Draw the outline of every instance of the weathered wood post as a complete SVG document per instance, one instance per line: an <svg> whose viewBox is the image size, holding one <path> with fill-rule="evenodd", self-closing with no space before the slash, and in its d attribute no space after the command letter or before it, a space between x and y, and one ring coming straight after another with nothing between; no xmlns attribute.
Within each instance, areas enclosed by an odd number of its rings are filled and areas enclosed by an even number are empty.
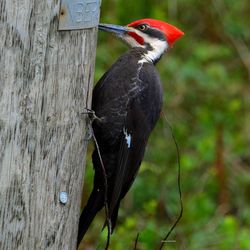
<svg viewBox="0 0 250 250"><path fill-rule="evenodd" d="M27 0L0 0L0 7L0 249L23 249L27 250L36 249L75 249L76 243L78 218L80 211L80 204L86 149L85 133L86 129L86 116L81 115L85 107L90 104L96 45L97 24L99 20L100 0L74 0L70 1L48 0L43 1ZM82 30L76 30L68 25L72 25L76 28L89 27L96 27ZM60 28L68 31L58 31L58 23L61 15Z"/></svg>

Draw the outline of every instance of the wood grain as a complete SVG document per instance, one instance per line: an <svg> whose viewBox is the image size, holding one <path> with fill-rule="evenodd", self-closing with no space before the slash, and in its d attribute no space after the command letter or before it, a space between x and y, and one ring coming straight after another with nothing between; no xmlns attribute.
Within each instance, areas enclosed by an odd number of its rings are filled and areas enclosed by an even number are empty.
<svg viewBox="0 0 250 250"><path fill-rule="evenodd" d="M40 1L30 0L0 0L0 134L0 249L23 249L27 250L40 249L75 249L77 233L77 228L84 171L86 147L87 141L85 141L86 125L85 117L81 114L86 106L90 103L93 77L97 28L78 31L57 32L59 7L59 1L53 0ZM69 197L68 202L64 205L59 202L59 195L61 191L66 191Z"/></svg>

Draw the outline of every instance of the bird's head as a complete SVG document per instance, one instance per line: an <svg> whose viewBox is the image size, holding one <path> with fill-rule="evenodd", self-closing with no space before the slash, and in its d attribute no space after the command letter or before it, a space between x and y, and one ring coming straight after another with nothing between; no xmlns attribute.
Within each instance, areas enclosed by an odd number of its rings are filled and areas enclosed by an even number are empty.
<svg viewBox="0 0 250 250"><path fill-rule="evenodd" d="M99 24L99 29L102 30L113 33L119 37L124 41L131 47L141 47L147 50L147 55L149 60L154 61L160 58L163 53L169 48L173 46L174 42L184 34L183 32L174 26L162 21L153 19L141 19L131 23L126 26L122 26L110 24Z"/></svg>

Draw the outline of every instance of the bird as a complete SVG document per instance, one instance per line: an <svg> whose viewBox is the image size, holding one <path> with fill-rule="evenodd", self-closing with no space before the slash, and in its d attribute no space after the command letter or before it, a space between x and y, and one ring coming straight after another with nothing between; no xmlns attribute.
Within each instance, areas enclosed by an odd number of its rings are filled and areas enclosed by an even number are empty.
<svg viewBox="0 0 250 250"><path fill-rule="evenodd" d="M96 145L92 155L93 166L95 171L93 189L80 217L79 222L77 245L79 245L89 227L97 213L104 207L105 199L105 181L103 173L102 166L105 168L107 184L107 204L111 223L111 234L116 225L120 203L130 188L134 181L144 156L146 146L149 136L159 119L162 106L163 93L161 81L155 66L165 52L171 48L177 39L184 35L184 32L174 26L163 21L149 18L145 18L132 22L125 26L110 24L99 24L98 28L103 31L110 32L119 38L129 46L129 50L119 58L101 78L95 86L93 90L92 101L92 109L96 118L92 123L93 132L98 146L98 149Z"/></svg>

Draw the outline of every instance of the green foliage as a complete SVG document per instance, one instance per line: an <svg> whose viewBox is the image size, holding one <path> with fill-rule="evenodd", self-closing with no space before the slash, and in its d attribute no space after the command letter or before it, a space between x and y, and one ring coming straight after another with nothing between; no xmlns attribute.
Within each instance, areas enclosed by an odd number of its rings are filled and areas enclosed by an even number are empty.
<svg viewBox="0 0 250 250"><path fill-rule="evenodd" d="M102 2L101 22L125 24L139 18L150 17L164 20L177 26L185 32L185 36L176 42L175 46L157 65L163 83L164 93L164 111L173 127L181 152L181 170L184 211L183 218L169 238L176 242L166 242L166 249L216 249L221 250L250 249L250 149L250 93L249 89L250 67L244 60L249 52L250 39L249 18L250 6L248 0L235 1L231 0L211 0L207 1L187 0L162 1L158 0L107 0ZM111 250L133 249L138 231L140 235L137 249L156 249L177 217L180 209L177 182L177 158L175 146L167 124L162 116L151 137L147 149L144 162L132 188L123 202L119 214L118 225L111 239ZM96 82L127 47L109 34L99 32L96 66ZM84 244L103 249L106 238L106 231L100 232L105 214L99 214L86 238ZM90 153L86 177L85 195L90 190L93 176ZM224 171L221 178L218 171L221 167Z"/></svg>

